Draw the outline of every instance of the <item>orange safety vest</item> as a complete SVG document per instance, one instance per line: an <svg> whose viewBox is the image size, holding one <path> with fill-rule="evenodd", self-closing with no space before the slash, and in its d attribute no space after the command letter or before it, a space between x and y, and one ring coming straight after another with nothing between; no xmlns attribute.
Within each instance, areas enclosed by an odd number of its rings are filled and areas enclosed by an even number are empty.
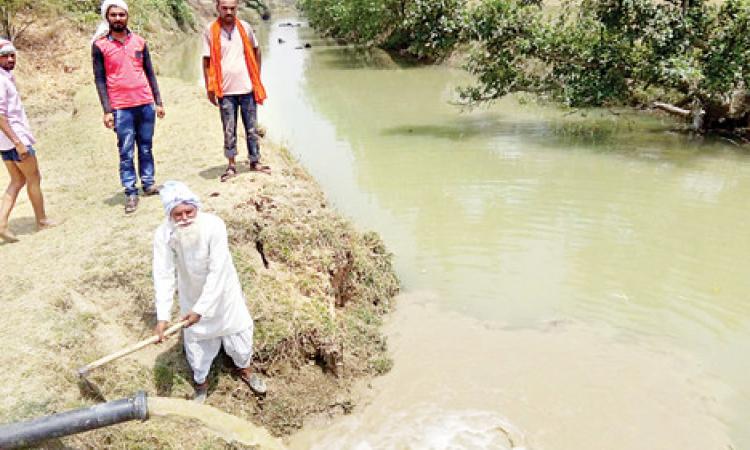
<svg viewBox="0 0 750 450"><path fill-rule="evenodd" d="M219 18L211 26L211 34L210 61L208 73L209 79L208 88L209 92L213 92L219 98L223 97L222 80L223 80L221 64L221 24ZM260 70L254 54L254 48L250 42L247 32L237 18L235 25L238 29L242 40L246 63L252 84L254 97L257 104L262 104L267 97L265 89L261 81L260 74Z"/></svg>

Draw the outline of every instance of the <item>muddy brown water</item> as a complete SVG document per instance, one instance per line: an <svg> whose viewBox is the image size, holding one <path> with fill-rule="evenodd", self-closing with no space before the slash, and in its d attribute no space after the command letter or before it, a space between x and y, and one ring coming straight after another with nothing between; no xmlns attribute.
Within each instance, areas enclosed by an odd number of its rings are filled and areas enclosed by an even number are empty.
<svg viewBox="0 0 750 450"><path fill-rule="evenodd" d="M750 152L722 142L699 140L671 132L666 120L623 112L589 111L584 118L510 98L471 112L450 105L456 86L468 81L460 71L442 67L422 67L396 61L384 53L341 46L319 38L307 27L281 27L298 18L281 18L258 31L264 46L263 74L270 98L259 114L273 140L285 144L319 182L337 209L363 227L380 232L393 253L405 292L388 328L395 361L394 370L363 389L363 401L352 415L328 422L317 420L290 442L297 448L384 448L711 449L750 448L750 385L745 374L750 373L750 280L745 273L749 249ZM198 43L190 41L163 60L162 72L198 81ZM297 48L309 41L311 49Z"/></svg>

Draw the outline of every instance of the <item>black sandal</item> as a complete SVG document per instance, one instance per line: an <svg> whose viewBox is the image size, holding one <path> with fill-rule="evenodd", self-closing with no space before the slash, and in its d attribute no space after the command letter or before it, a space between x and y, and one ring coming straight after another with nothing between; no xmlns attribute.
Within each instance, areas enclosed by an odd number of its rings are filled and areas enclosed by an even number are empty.
<svg viewBox="0 0 750 450"><path fill-rule="evenodd" d="M237 175L237 170L235 166L228 166L224 173L221 176L219 181L224 182L231 178L232 178Z"/></svg>

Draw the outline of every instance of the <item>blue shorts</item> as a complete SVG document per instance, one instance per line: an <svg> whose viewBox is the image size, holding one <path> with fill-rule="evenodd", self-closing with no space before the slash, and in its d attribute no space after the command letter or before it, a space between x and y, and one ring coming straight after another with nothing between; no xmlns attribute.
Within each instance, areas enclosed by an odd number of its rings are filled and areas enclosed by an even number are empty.
<svg viewBox="0 0 750 450"><path fill-rule="evenodd" d="M13 149L0 151L1 156L3 161L11 161L20 162L22 161L20 157L15 148ZM29 156L35 156L35 149L30 145L27 147Z"/></svg>

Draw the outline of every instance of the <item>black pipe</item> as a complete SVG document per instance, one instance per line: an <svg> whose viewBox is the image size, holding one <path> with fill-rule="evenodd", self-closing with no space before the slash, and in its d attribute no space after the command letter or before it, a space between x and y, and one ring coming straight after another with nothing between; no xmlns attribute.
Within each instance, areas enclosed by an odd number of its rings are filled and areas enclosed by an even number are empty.
<svg viewBox="0 0 750 450"><path fill-rule="evenodd" d="M0 425L0 449L10 449L22 447L44 440L64 436L95 429L132 420L148 420L147 400L145 392L140 391L132 398L120 399L86 408L51 415L23 422Z"/></svg>

